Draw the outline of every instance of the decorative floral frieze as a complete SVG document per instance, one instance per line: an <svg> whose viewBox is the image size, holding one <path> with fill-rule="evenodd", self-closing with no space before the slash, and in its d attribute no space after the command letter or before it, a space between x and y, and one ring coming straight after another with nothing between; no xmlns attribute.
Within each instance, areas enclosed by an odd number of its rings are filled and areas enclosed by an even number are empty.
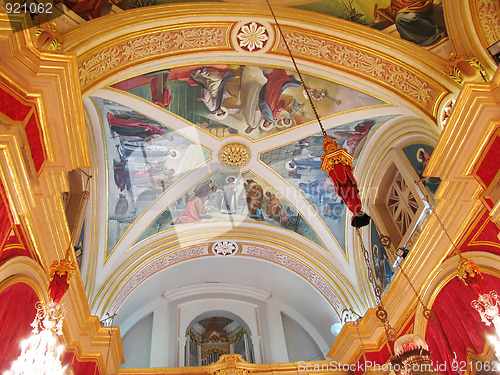
<svg viewBox="0 0 500 375"><path fill-rule="evenodd" d="M90 56L79 64L80 83L83 86L118 67L129 64L138 60L150 57L154 57L171 52L176 52L181 51L184 53L189 50L202 49L206 49L212 47L223 47L227 46L226 35L229 29L225 27L198 27L194 28L159 32L141 36L113 45L98 52Z"/></svg>
<svg viewBox="0 0 500 375"><path fill-rule="evenodd" d="M476 3L479 21L482 29L482 33L486 40L489 46L500 39L500 28L499 9L497 9L498 5L497 6L498 1L488 0L477 0Z"/></svg>
<svg viewBox="0 0 500 375"><path fill-rule="evenodd" d="M162 269L181 261L201 256L208 255L208 246L200 246L181 250L155 260L137 273L128 281L113 303L110 310L110 314L114 314L123 302L132 291L134 289L146 279Z"/></svg>
<svg viewBox="0 0 500 375"><path fill-rule="evenodd" d="M435 98L439 95L440 91L422 79L412 72L381 57L362 50L340 44L327 40L294 32L285 32L285 37L292 52L297 55L309 56L323 60L328 60L338 65L372 77L389 85L422 104L431 111L433 107ZM286 46L282 40L279 48L286 52Z"/></svg>
<svg viewBox="0 0 500 375"><path fill-rule="evenodd" d="M262 258L284 266L292 270L314 285L327 299L336 311L340 312L343 308L343 306L335 292L325 281L322 277L321 277L312 269L305 264L290 256L270 249L254 246L244 246L241 252L242 255L247 255Z"/></svg>

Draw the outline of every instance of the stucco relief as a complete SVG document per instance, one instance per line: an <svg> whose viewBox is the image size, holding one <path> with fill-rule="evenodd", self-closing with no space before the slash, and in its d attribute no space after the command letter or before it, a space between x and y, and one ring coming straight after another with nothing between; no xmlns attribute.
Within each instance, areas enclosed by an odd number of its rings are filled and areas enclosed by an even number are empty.
<svg viewBox="0 0 500 375"><path fill-rule="evenodd" d="M188 50L205 49L212 47L222 47L227 45L226 36L228 29L227 27L195 27L186 29L159 32L140 36L136 38L125 41L104 49L92 55L79 64L80 84L84 86L116 68L144 58L156 56L167 53L181 51L184 53Z"/></svg>
<svg viewBox="0 0 500 375"><path fill-rule="evenodd" d="M294 32L285 32L285 37L292 52L298 55L309 56L317 59L328 60L334 63L372 77L379 81L383 82L400 91L414 100L419 102L424 105L431 112L435 101L441 91L411 72L379 56L360 50L317 37L302 34ZM282 40L279 49L286 52L286 46Z"/></svg>
<svg viewBox="0 0 500 375"><path fill-rule="evenodd" d="M493 44L500 39L500 20L498 15L497 2L490 0L479 0L475 2L477 7L478 16L482 30L482 34L486 39L489 45Z"/></svg>

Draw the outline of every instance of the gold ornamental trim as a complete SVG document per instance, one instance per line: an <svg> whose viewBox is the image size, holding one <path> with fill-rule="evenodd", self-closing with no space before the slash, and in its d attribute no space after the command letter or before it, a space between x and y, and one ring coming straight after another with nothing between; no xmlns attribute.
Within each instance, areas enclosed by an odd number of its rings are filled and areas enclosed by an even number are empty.
<svg viewBox="0 0 500 375"><path fill-rule="evenodd" d="M190 53L202 50L228 47L227 37L229 30L229 25L225 25L205 27L196 25L177 29L159 31L135 36L111 45L92 54L79 63L80 85L84 87L97 81L117 69L121 70L125 67L147 60L156 59L161 56Z"/></svg>
<svg viewBox="0 0 500 375"><path fill-rule="evenodd" d="M337 41L328 39L322 35L308 35L305 31L285 30L284 34L291 51L294 55L316 60L336 66L341 69L345 69L352 73L355 72L360 75L367 76L382 84L403 94L435 117L436 104L443 95L443 88L436 83L422 78L409 66L397 61L393 61L380 53L373 53L369 49L365 50L354 45L350 45ZM280 53L288 53L286 46L282 40L274 49Z"/></svg>
<svg viewBox="0 0 500 375"><path fill-rule="evenodd" d="M219 159L222 164L234 168L239 168L243 167L247 165L250 159L251 155L249 150L247 146L240 144L236 143L232 143L224 146L219 153Z"/></svg>
<svg viewBox="0 0 500 375"><path fill-rule="evenodd" d="M339 164L348 165L352 167L353 159L354 159L345 148L339 147L337 142L326 134L323 138L324 143L323 148L325 154L321 156L321 162L322 160L321 169L329 175L331 171L334 167L334 165Z"/></svg>

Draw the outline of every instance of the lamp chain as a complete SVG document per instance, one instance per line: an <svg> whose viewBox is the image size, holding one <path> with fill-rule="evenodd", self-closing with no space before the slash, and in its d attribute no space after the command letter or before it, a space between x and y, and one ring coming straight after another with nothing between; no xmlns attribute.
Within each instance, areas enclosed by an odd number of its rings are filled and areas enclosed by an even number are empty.
<svg viewBox="0 0 500 375"><path fill-rule="evenodd" d="M387 338L389 341L393 341L396 335L395 331L389 323L387 311L385 309L381 297L382 292L380 286L376 283L372 266L369 258L369 254L364 245L364 242L361 233L360 228L356 227L356 231L360 241L360 245L362 250L365 262L368 272L368 277L374 291L375 297L377 304L377 310L376 315L379 320L383 323Z"/></svg>
<svg viewBox="0 0 500 375"><path fill-rule="evenodd" d="M460 259L462 259L462 254L451 237L446 229L445 225L443 223L440 218L437 214L435 209L433 210L432 210L431 214L434 215L442 228L444 232L450 241L452 245L455 252Z"/></svg>
<svg viewBox="0 0 500 375"><path fill-rule="evenodd" d="M381 240L382 245L388 250L390 251L393 256L397 259L397 263L400 269L401 274L403 275L408 282L416 297L423 309L423 315L426 320L434 321L434 314L431 309L428 308L417 291L406 272L404 271L402 262L398 258L393 246L392 245L392 241L389 236L382 234L377 224L373 221L376 230L379 235L379 238L384 239L384 241Z"/></svg>
<svg viewBox="0 0 500 375"><path fill-rule="evenodd" d="M279 31L281 38L282 38L291 59L295 69L297 73L307 95L308 100L311 106L320 127L322 132L323 136L326 136L327 134L322 124L319 116L313 103L311 95L304 81L297 64L293 55L286 39L280 25L270 4L269 0L266 0L268 6L275 22Z"/></svg>
<svg viewBox="0 0 500 375"><path fill-rule="evenodd" d="M360 241L360 245L363 253L364 258L368 273L368 277L369 281L372 286L375 295L376 303L379 304L381 303L381 290L380 286L376 283L373 268L370 261L369 256L369 254L364 245L364 242L359 228L356 227L356 231Z"/></svg>

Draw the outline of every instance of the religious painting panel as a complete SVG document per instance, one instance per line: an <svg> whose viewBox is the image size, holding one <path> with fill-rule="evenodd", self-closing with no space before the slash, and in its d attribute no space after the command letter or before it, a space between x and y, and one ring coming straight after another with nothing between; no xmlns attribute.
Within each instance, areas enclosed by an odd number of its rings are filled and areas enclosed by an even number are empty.
<svg viewBox="0 0 500 375"><path fill-rule="evenodd" d="M372 221L370 230L371 250L370 252L373 270L376 283L380 286L382 294L387 289L394 277L395 273L386 249L381 243L379 234L376 229L375 225Z"/></svg>
<svg viewBox="0 0 500 375"><path fill-rule="evenodd" d="M406 146L402 149L405 155L410 162L413 168L417 174L419 179L425 187L432 197L434 197L434 195L441 182L440 178L436 177L424 177L423 174L426 167L431 157L434 148L428 145L424 144L414 144Z"/></svg>
<svg viewBox="0 0 500 375"><path fill-rule="evenodd" d="M243 222L252 222L275 226L292 231L323 247L325 247L309 224L293 205L265 181L251 172L246 172L242 174L230 174L220 171L216 171L205 179L189 189L162 213L142 234L137 243L157 233L186 224L217 221L230 221L234 227Z"/></svg>
<svg viewBox="0 0 500 375"><path fill-rule="evenodd" d="M308 102L307 95L297 73L278 68L241 65L232 65L220 64L211 66L195 65L169 68L135 77L113 84L112 88L122 90L147 100L183 118L220 139L228 135L239 134L258 139L285 131L296 126L315 120L315 116ZM378 99L348 87L313 76L303 75L304 81L310 92L316 109L320 117L325 118L341 112L387 104Z"/></svg>
<svg viewBox="0 0 500 375"><path fill-rule="evenodd" d="M317 134L266 152L260 155L260 160L281 176L303 196L311 205L322 219L345 252L345 241L346 207L336 192L333 182L321 168L321 157L323 153L323 136L319 131ZM338 142L339 146L344 147L354 156L354 166L370 133L378 126L392 117L383 116L338 126L332 130L326 132Z"/></svg>
<svg viewBox="0 0 500 375"><path fill-rule="evenodd" d="M95 96L93 100L100 112L107 153L108 177L108 239L107 250L108 254L139 215L144 211L173 184L184 175L207 161L211 156L210 151L202 146L166 126L124 106Z"/></svg>

